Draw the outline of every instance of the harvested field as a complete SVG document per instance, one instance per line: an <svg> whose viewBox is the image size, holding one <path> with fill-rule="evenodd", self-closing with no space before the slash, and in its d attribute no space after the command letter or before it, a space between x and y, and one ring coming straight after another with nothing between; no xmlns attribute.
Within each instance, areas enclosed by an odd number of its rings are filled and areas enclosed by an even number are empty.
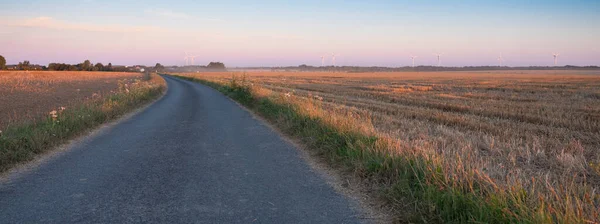
<svg viewBox="0 0 600 224"><path fill-rule="evenodd" d="M600 196L596 193L600 185L600 71L503 71L497 72L364 73L255 72L183 74L183 75L225 84L230 83L233 75L237 76L237 81L245 82L261 95L295 100L290 101L308 108L315 105L333 114L343 117L354 116L363 130L375 130L377 135L398 141L399 146L389 153L406 156L408 151L414 156L425 159L439 165L445 176L440 180L440 188L454 186L486 199L492 194L517 204L514 211L506 213L525 212L538 215L524 215L535 220L548 220L572 222L600 221ZM474 182L481 189L473 189Z"/></svg>
<svg viewBox="0 0 600 224"><path fill-rule="evenodd" d="M0 71L0 130L4 130L7 126L37 119L42 117L47 116L48 112L63 107L69 107L93 98L100 98L104 95L108 94L133 83L143 77L140 73L96 72L34 71Z"/></svg>

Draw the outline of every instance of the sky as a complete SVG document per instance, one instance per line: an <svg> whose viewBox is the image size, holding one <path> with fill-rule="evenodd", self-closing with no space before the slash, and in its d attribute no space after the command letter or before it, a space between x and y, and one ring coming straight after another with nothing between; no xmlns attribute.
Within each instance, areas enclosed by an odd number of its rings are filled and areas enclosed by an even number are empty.
<svg viewBox="0 0 600 224"><path fill-rule="evenodd" d="M158 62L164 65L184 65L185 53L196 56L194 64L204 65L211 61L220 61L231 67L322 65L321 56L325 56L325 65L332 65L332 54L337 54L335 65L378 66L411 66L411 55L417 56L415 65L437 65L436 53L441 54L441 66L466 66L499 65L498 57L502 55L504 66L549 66L553 64L553 53L559 53L558 65L600 65L600 0L512 0L496 1L474 0L453 1L355 0L252 1L232 0L207 1L195 0L184 1L72 0L52 1L0 0L0 53L11 65L27 59L32 63L45 65L51 62L78 63L86 60L117 65L153 65Z"/></svg>

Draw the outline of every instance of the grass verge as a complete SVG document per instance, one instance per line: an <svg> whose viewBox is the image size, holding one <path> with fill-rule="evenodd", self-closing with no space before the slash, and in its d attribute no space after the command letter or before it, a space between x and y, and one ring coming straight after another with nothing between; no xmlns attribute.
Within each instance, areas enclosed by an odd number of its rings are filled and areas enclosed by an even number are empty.
<svg viewBox="0 0 600 224"><path fill-rule="evenodd" d="M463 168L447 167L443 157L423 153L418 150L405 147L398 140L379 134L369 125L370 119L367 114L343 114L323 108L319 101L296 98L291 94L274 94L268 90L246 83L244 78L234 78L229 82L220 83L183 76L175 76L182 79L198 82L216 89L247 107L274 124L283 132L303 142L308 148L324 158L333 166L351 172L373 183L398 213L398 222L480 223L593 223L594 221L584 219L585 215L575 206L571 207L570 197L562 197L564 189L553 191L553 198L547 198L542 194L530 191L519 186L499 186L484 173L475 169L470 169L469 164L459 163ZM593 203L593 198L583 203Z"/></svg>
<svg viewBox="0 0 600 224"><path fill-rule="evenodd" d="M80 135L91 129L125 114L150 102L160 96L164 91L166 87L165 81L157 75L151 75L147 80L138 82L131 86L120 86L117 93L82 104L76 107L59 109L52 112L46 119L11 127L0 134L0 173L14 167L14 165L34 159L36 155L43 153L58 145L62 144L76 136Z"/></svg>

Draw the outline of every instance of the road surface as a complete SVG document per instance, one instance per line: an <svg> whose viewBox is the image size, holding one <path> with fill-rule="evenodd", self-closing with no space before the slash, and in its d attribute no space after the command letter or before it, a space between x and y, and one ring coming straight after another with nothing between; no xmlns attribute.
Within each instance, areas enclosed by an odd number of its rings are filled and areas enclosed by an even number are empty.
<svg viewBox="0 0 600 224"><path fill-rule="evenodd" d="M165 76L169 87L165 96L143 111L98 134L79 143L65 153L47 161L32 170L13 175L0 184L0 223L176 223L358 223L360 216L355 203L336 192L320 175L311 170L295 148L267 126L217 91L202 85Z"/></svg>

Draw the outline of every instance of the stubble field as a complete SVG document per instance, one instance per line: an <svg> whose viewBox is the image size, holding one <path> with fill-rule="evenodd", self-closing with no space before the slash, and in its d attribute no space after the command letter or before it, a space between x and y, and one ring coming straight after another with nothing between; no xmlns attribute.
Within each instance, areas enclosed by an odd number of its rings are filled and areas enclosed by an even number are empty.
<svg viewBox="0 0 600 224"><path fill-rule="evenodd" d="M600 213L600 197L596 191L600 184L600 71L511 71L487 72L364 73L268 72L206 73L183 75L220 83L230 83L233 76L252 87L255 94L286 100L306 108L316 106L328 112L328 116L348 117L356 123L353 127L365 133L374 132L399 144L387 153L406 157L406 150L412 155L439 165L444 176L439 187L454 186L493 202L493 198L507 198L516 208L504 214L520 216L516 211L537 213L534 220L598 221Z"/></svg>
<svg viewBox="0 0 600 224"><path fill-rule="evenodd" d="M140 73L100 72L69 72L63 71L59 72L45 71L0 71L0 130L5 130L9 125L12 126L42 118L47 117L49 112L58 109L80 104L91 99L99 99L105 95L119 91L119 88L124 88L125 84L130 85L143 77Z"/></svg>

